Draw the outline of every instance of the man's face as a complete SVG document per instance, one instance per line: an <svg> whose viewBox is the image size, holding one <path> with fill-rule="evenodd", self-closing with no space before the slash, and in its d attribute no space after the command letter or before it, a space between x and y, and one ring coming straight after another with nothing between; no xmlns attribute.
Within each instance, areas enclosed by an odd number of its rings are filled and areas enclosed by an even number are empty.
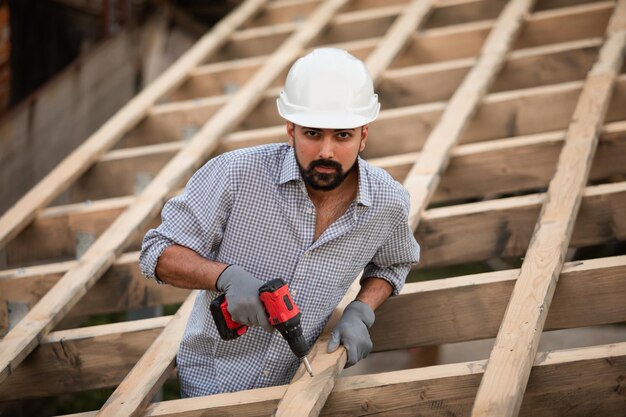
<svg viewBox="0 0 626 417"><path fill-rule="evenodd" d="M352 170L356 168L356 161L359 153L364 149L368 132L368 125L354 129L321 129L298 126L287 122L287 130L290 138L289 143L293 146L301 174L306 184L314 190L329 191L338 187Z"/></svg>

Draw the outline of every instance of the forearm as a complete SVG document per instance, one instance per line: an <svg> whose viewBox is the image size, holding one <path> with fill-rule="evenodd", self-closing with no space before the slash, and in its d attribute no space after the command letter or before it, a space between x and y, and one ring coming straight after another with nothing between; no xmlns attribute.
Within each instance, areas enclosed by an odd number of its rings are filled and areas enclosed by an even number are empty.
<svg viewBox="0 0 626 417"><path fill-rule="evenodd" d="M362 281L361 288L356 298L358 300L370 306L374 311L393 293L393 287L386 279L371 277Z"/></svg>
<svg viewBox="0 0 626 417"><path fill-rule="evenodd" d="M216 290L215 285L217 279L223 271L228 265L223 263L208 260L199 255L194 251L188 248L177 245L172 245L165 249L159 258L156 268L156 274L159 279L173 286L181 288L196 289Z"/></svg>

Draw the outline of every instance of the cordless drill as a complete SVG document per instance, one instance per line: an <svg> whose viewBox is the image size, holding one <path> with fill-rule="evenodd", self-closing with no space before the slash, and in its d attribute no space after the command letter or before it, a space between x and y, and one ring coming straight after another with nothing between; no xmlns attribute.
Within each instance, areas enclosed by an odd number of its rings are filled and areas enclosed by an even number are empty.
<svg viewBox="0 0 626 417"><path fill-rule="evenodd" d="M264 307L270 323L274 328L278 330L288 343L292 351L304 364L309 374L313 376L310 364L306 356L309 350L308 344L304 338L300 322L301 312L291 297L287 283L279 278L268 282L259 288L259 296ZM228 304L224 293L211 302L210 309L221 337L225 340L233 340L244 334L247 330L248 326L235 322L227 309Z"/></svg>

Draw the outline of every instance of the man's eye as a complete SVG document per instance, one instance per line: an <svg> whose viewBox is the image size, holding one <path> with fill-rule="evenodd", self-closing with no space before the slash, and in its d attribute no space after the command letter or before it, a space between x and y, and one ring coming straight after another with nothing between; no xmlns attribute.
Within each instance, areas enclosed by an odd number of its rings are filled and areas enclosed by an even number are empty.
<svg viewBox="0 0 626 417"><path fill-rule="evenodd" d="M305 135L312 137L314 137L318 136L318 132L314 131L305 131Z"/></svg>
<svg viewBox="0 0 626 417"><path fill-rule="evenodd" d="M352 134L349 132L340 132L336 135L341 139L348 139L352 137Z"/></svg>

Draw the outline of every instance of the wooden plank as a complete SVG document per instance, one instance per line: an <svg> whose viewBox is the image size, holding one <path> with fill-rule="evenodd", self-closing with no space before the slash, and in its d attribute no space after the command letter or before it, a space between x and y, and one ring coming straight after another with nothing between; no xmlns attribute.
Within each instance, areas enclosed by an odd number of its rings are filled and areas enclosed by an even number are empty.
<svg viewBox="0 0 626 417"><path fill-rule="evenodd" d="M116 262L81 300L67 314L67 318L82 318L90 315L117 312L140 308L182 303L190 291L157 284L151 280L146 279L141 273L138 266L138 252L131 252L120 256ZM76 266L78 261L68 261L54 264L0 271L0 305L5 305L9 301L20 302L32 307L45 295L68 270ZM7 328L0 328L1 333Z"/></svg>
<svg viewBox="0 0 626 417"><path fill-rule="evenodd" d="M404 349L420 346L429 346L495 337L497 332L520 269L513 269L465 276L407 284L400 295L391 298L377 310L376 322L370 331L374 345L374 351ZM626 307L623 303L626 279L626 256L613 257L565 263L556 291L553 304L548 314L545 330L553 330L616 323L626 320Z"/></svg>
<svg viewBox="0 0 626 417"><path fill-rule="evenodd" d="M617 73L621 68L626 47L626 26L616 26L613 18L606 33L608 38L600 52L598 61L590 72L572 119L559 160L556 173L552 180L520 272L504 317L472 410L472 416L517 416L519 411L547 315L572 233L601 128L608 105ZM626 12L626 0L619 0L614 13L615 19L621 20Z"/></svg>
<svg viewBox="0 0 626 417"><path fill-rule="evenodd" d="M459 265L464 263L485 261L492 258L503 257L522 258L532 237L533 228L545 199L545 194L533 194L524 196L432 209L426 211L422 217L423 223L417 229L416 238L429 256L422 259L417 268L426 268L438 266ZM585 191L580 214L570 245L574 247L586 247L626 239L626 222L619 216L626 208L626 182L588 187Z"/></svg>
<svg viewBox="0 0 626 417"><path fill-rule="evenodd" d="M599 46L603 43L599 37L547 46L534 47L510 53L502 70L494 82L490 92L516 90L585 79L584 78L594 62ZM448 100L476 61L473 57L459 60L447 61L441 63L420 65L386 71L378 93L382 104L386 108L426 103L436 101Z"/></svg>
<svg viewBox="0 0 626 417"><path fill-rule="evenodd" d="M336 319L356 296L359 290L360 284L358 278L352 284L333 313L333 317L327 325L307 356L316 374L311 376L301 367L295 375L273 414L274 417L299 415L304 416L318 416L335 383L335 379L344 367L347 360L347 351L343 348L339 349L332 353L327 353L327 346L330 339L330 333L336 323ZM403 47L410 36L427 17L431 9L430 0L413 0L404 10L401 16L396 20L373 52L368 58L365 63L375 84L379 80L383 72Z"/></svg>
<svg viewBox="0 0 626 417"><path fill-rule="evenodd" d="M150 319L140 320L54 332L43 338L40 345L22 365L7 379L7 383L0 386L0 401L4 401L51 396L94 389L113 387L119 384L167 325L172 317L158 317Z"/></svg>
<svg viewBox="0 0 626 417"><path fill-rule="evenodd" d="M391 298L377 310L376 322L370 331L375 351L401 349L495 337L519 270L507 270L431 281L407 284L399 296ZM105 387L116 387L171 318L164 317L145 320L55 332L44 338L41 344L0 388L0 401L53 395ZM545 330L549 330L615 323L626 320L626 307L622 301L626 295L626 255L565 264L548 317ZM72 352L74 356L69 356L59 352ZM122 352L112 357L110 352Z"/></svg>
<svg viewBox="0 0 626 417"><path fill-rule="evenodd" d="M140 359L98 412L97 416L139 416L150 400L173 370L175 357L194 303L200 291L196 290L190 293L186 300L171 319L165 328Z"/></svg>
<svg viewBox="0 0 626 417"><path fill-rule="evenodd" d="M23 197L0 218L0 249L31 221L39 210L49 203L71 183L90 167L95 161L118 141L127 131L138 123L147 113L149 109L158 99L178 85L190 70L202 62L219 48L239 25L243 23L261 7L267 0L248 0L235 11L222 20L175 64L148 88L144 90L120 110Z"/></svg>
<svg viewBox="0 0 626 417"><path fill-rule="evenodd" d="M233 99L216 113L182 151L178 153L158 175L129 209L119 217L116 221L99 240L103 247L115 254L119 252L133 230L138 228L160 209L165 199L182 177L192 172L215 150L217 143L222 136L234 128L254 109L264 92L272 82L328 25L335 13L345 5L347 0L327 0L311 16L270 58L246 85L234 95ZM175 336L169 337L165 343L169 348L149 350L136 367L120 385L100 411L99 415L136 415L141 413L150 397L163 381L166 366L173 362L175 354L184 330L185 322L177 322L174 326ZM133 388L141 384L141 388L133 392ZM98 246L97 242L90 250ZM11 336L11 331L4 340Z"/></svg>
<svg viewBox="0 0 626 417"><path fill-rule="evenodd" d="M468 414L485 366L486 361L476 361L368 375L340 378L320 415L325 416L349 415L354 416L378 415L392 417L408 417L412 416L437 417L447 414L460 416ZM620 416L626 404L623 375L626 370L626 343L605 345L541 353L537 355L520 415L526 417L542 417L565 415L572 417L603 416ZM248 391L169 401L152 404L146 409L145 417L199 417L208 415L250 417L269 414L287 386L278 386ZM74 414L73 417L93 417L95 413Z"/></svg>
<svg viewBox="0 0 626 417"><path fill-rule="evenodd" d="M565 7L559 9L534 13L525 18L526 23L523 30L514 44L512 50L603 36L606 25L612 11L614 3L610 0L577 6ZM394 62L392 69L421 64L426 64L477 56L489 32L493 26L494 21L482 21L422 31L414 37L413 41L406 49Z"/></svg>

